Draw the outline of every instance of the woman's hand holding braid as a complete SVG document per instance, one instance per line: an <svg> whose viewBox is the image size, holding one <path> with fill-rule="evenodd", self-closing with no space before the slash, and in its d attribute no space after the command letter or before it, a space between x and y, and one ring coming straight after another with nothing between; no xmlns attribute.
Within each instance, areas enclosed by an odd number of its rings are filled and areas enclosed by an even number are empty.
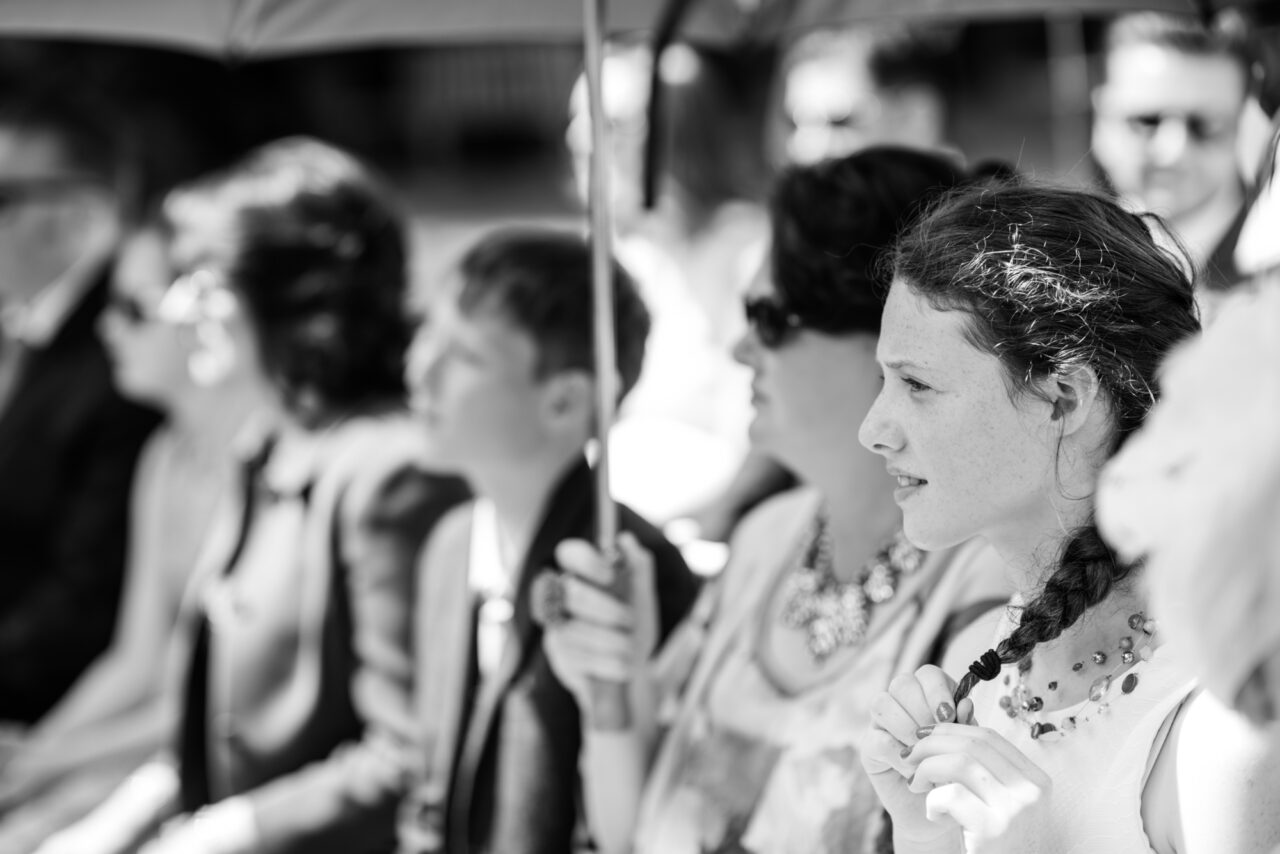
<svg viewBox="0 0 1280 854"><path fill-rule="evenodd" d="M895 850L902 854L913 851L945 852L999 850L998 839L1017 823L1029 821L1039 825L1038 813L1047 803L1052 784L1046 774L997 732L974 725L972 703L967 698L952 706L955 683L940 669L929 664L912 675L899 675L873 705L871 732L862 754L863 764L893 821Z"/></svg>

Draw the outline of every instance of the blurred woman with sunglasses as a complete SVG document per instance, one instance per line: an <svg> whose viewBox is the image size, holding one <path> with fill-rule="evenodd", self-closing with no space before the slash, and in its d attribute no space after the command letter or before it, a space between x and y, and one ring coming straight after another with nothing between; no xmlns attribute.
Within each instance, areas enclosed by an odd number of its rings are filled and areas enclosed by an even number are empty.
<svg viewBox="0 0 1280 854"><path fill-rule="evenodd" d="M129 555L124 596L111 646L38 724L0 773L0 850L27 852L53 831L83 816L143 761L160 748L173 719L172 704L161 703L160 680L164 652L191 569L213 513L230 479L232 437L244 421L249 400L230 386L206 387L192 381L186 369L188 350L181 331L157 318L159 304L173 277L164 236L155 221L137 227L122 244L112 279L111 292L99 325L117 385L130 398L165 411L165 425L144 446L135 477Z"/></svg>
<svg viewBox="0 0 1280 854"><path fill-rule="evenodd" d="M880 387L874 357L885 283L877 260L907 219L930 198L961 180L956 166L936 154L874 147L850 157L785 172L772 194L772 254L747 291L746 312L750 327L735 347L735 357L754 372L752 442L791 466L807 485L768 501L745 518L731 544L731 561L663 651L655 685L666 731L645 789L619 770L637 751L646 710L638 707L634 733L584 732L589 773L598 768L588 792L588 812L601 850L672 854L713 851L826 852L857 850L880 808L857 762L858 741L869 717L869 700L898 671L927 659L949 620L990 607L1003 592L1002 577L981 546L926 556L902 539L891 479L857 442L855 429ZM605 598L578 577L599 578L602 566L582 543L562 548L568 620L550 628L545 642L564 684L578 687L581 705L588 704L588 676L617 679L643 651L626 653L629 629L652 617ZM637 697L651 675L634 675ZM633 550L627 556L639 566L645 558Z"/></svg>
<svg viewBox="0 0 1280 854"><path fill-rule="evenodd" d="M168 686L180 711L171 755L144 765L96 811L46 844L44 850L103 854L131 850L161 822L169 821L144 851L195 854L260 851L383 852L393 848L394 821L411 734L411 589L416 552L435 518L462 495L458 484L421 472L415 428L403 416L402 358L410 333L403 311L407 265L403 223L382 187L356 159L321 142L296 137L267 144L228 169L170 193L164 208L172 258L182 274L166 293L160 313L189 334L193 349L186 365L197 383L239 385L256 403L254 422L237 440L238 470L230 501L216 523L187 592L177 627Z"/></svg>

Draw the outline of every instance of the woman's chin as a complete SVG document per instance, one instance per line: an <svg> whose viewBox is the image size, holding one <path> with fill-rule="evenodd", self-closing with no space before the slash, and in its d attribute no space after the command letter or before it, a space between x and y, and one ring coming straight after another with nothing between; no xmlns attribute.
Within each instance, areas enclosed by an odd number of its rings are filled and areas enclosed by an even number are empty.
<svg viewBox="0 0 1280 854"><path fill-rule="evenodd" d="M942 526L918 513L912 513L909 508L905 508L903 514L903 532L909 542L918 548L927 552L936 551L957 545L971 538L971 535L955 531Z"/></svg>

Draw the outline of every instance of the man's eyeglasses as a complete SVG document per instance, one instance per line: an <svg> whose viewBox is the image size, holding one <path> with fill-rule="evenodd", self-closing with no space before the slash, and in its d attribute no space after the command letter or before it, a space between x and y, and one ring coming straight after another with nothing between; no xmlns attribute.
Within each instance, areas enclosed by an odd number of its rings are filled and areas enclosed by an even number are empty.
<svg viewBox="0 0 1280 854"><path fill-rule="evenodd" d="M754 331L763 346L769 348L779 347L797 330L804 326L801 316L787 310L775 297L750 297L743 300L744 313L748 324Z"/></svg>
<svg viewBox="0 0 1280 854"><path fill-rule="evenodd" d="M1147 139L1153 138L1167 121L1177 121L1184 124L1189 139L1198 144L1202 144L1218 140L1226 136L1229 130L1229 122L1221 118L1194 113L1174 113L1151 112L1128 115L1123 119L1133 132Z"/></svg>

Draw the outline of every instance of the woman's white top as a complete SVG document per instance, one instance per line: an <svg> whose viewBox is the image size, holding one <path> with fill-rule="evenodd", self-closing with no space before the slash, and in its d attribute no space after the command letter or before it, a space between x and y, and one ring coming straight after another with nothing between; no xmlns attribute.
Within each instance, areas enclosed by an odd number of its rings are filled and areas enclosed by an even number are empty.
<svg viewBox="0 0 1280 854"><path fill-rule="evenodd" d="M1001 734L1049 776L1053 783L1046 826L1026 830L1022 835L1002 841L999 850L1021 854L1146 854L1153 851L1142 823L1142 796L1150 771L1164 744L1178 709L1191 695L1195 682L1181 660L1172 654L1172 644L1156 647L1149 661L1138 660L1130 669L1115 677L1099 703L1084 703L1035 715L1035 719L1052 723L1061 731L1068 716L1089 717L1060 738L1030 738L1030 721L1011 717L999 705L999 698L1009 692L1009 683L1017 680L1016 664L1007 666L996 680L978 684L971 694L978 723ZM1015 627L1011 616L1001 618L996 641L1005 638ZM1123 693L1122 684L1130 674L1138 681L1130 694ZM1105 703L1107 710L1099 715L1098 707Z"/></svg>

